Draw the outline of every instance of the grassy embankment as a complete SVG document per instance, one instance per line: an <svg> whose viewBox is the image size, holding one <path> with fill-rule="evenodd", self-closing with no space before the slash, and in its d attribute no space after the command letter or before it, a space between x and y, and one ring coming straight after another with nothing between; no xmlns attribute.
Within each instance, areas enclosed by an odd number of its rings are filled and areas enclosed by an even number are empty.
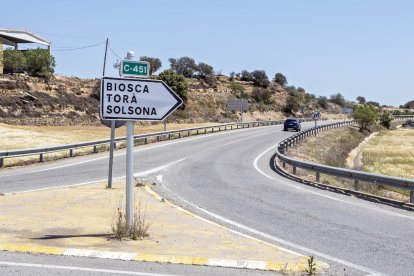
<svg viewBox="0 0 414 276"><path fill-rule="evenodd" d="M321 133L316 137L312 137L307 139L302 143L288 151L288 155L299 159L321 164L340 167L346 167L346 160L351 150L355 148L367 137L372 133L368 132L360 133L356 127L347 127L345 128L340 128ZM382 130L377 138L382 139L377 141L376 137L369 141L369 146L363 154L363 169L367 171L391 175L405 177L409 177L407 174L403 175L398 173L398 171L407 171L398 164L404 164L408 166L409 159L405 159L410 153L405 154L402 149L403 146L396 146L397 144L403 145L402 141L404 137L396 138L400 135L400 130L396 131L392 131ZM399 193L391 192L387 189L368 183L360 182L360 190L366 192L399 200L407 200L407 193L393 189ZM321 174L320 179L321 183L349 189L354 189L354 181L352 180L325 175ZM310 180L315 181L315 173L298 168L297 172L298 176ZM384 158L385 155L396 154L392 152L393 144L396 149L395 152L399 149L402 154L398 157L392 158ZM386 138L390 135L395 136L395 143L388 142L389 138ZM412 148L414 141L414 135L413 133L411 142ZM389 146L384 147L383 140L387 142ZM379 170L380 167L387 168L388 171L383 170ZM411 156L411 162L414 162L414 158ZM405 146L409 143L406 138ZM394 171L394 173L390 174L389 171ZM414 149L411 152L413 155ZM396 169L397 164L399 168ZM375 131L381 130L377 129Z"/></svg>
<svg viewBox="0 0 414 276"><path fill-rule="evenodd" d="M20 126L4 124L0 124L1 141L0 144L0 151L33 148L38 148L55 146L110 138L110 128L103 126L48 126ZM5 159L4 164L6 166L20 165L35 162L39 160L39 156L30 156L26 157ZM164 125L162 124L138 125L135 126L135 134L139 134L157 132L164 130ZM173 130L211 125L215 125L218 123L193 123L191 124L167 124L167 130ZM69 155L68 151L64 152L45 154L45 160L49 160L63 158ZM126 127L116 128L116 137L124 137L126 134ZM75 150L76 156L92 152L90 147L85 149L79 149ZM98 151L107 150L107 145L98 146Z"/></svg>
<svg viewBox="0 0 414 276"><path fill-rule="evenodd" d="M414 178L414 172L413 168L414 164L414 129L399 129L392 131L383 131L373 138L369 142L363 150L362 157L363 155L363 170L365 171L378 173L393 176L407 178ZM392 189L404 194L408 196L408 192L396 189Z"/></svg>

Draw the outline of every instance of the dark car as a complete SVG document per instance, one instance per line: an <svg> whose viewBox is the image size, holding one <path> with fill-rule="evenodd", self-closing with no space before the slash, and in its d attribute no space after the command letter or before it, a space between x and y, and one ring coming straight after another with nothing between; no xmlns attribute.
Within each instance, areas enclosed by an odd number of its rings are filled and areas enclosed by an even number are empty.
<svg viewBox="0 0 414 276"><path fill-rule="evenodd" d="M285 120L284 125L284 131L288 131L288 129L293 129L297 131L300 131L301 129L301 123L299 119L295 118L289 118Z"/></svg>

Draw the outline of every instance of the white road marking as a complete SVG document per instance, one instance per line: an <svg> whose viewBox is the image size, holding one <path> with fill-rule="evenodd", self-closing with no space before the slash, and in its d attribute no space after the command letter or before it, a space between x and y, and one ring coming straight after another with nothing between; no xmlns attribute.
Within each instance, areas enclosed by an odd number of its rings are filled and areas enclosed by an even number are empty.
<svg viewBox="0 0 414 276"><path fill-rule="evenodd" d="M175 194L165 186L163 187L181 201L202 212L209 216L214 218L227 224L237 228L261 237L278 243L310 254L316 256L350 267L373 275L380 276L384 276L388 274L381 273L369 268L364 267L329 255L312 249L307 248L297 244L290 242L269 234L260 231L249 227L208 211L202 208L197 206L190 202ZM232 230L236 233L237 231ZM246 234L240 233L242 235Z"/></svg>
<svg viewBox="0 0 414 276"><path fill-rule="evenodd" d="M350 201L344 200L320 193L317 191L313 191L287 182L280 179L277 179L267 174L260 169L258 165L258 162L260 158L270 151L277 148L274 146L272 146L260 154L256 157L253 163L254 167L259 173L268 178L280 184L282 184L296 189L319 196L327 198L332 200L351 205L354 205L372 210L372 211L381 212L385 214L400 217L407 219L414 220L414 217L393 212L375 207L369 206L365 204L360 204L356 202L352 202Z"/></svg>
<svg viewBox="0 0 414 276"><path fill-rule="evenodd" d="M67 266L52 265L42 264L27 263L9 262L2 262L1 260L0 265L7 266L12 266L29 267L47 269L55 269L75 271L79 271L92 272L101 273L120 274L127 275L150 276L173 276L170 274L162 274L150 273L130 271L118 270L105 269L89 268L85 267Z"/></svg>

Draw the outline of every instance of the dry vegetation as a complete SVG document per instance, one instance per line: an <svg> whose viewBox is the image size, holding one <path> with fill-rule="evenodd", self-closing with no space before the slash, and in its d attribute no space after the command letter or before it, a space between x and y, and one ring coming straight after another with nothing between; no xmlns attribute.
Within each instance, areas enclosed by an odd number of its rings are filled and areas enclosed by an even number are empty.
<svg viewBox="0 0 414 276"><path fill-rule="evenodd" d="M363 151L363 167L364 171L379 173L392 176L407 178L414 178L414 172L413 168L414 164L414 129L399 129L394 131L385 131L381 132L375 137L371 139Z"/></svg>
<svg viewBox="0 0 414 276"><path fill-rule="evenodd" d="M340 167L345 167L347 157L350 151L358 146L370 133L360 133L356 127L347 127L332 130L318 134L318 138L312 137L307 139L303 142L289 150L286 154L298 159L305 160L316 163ZM407 192L364 182L360 182L360 189L361 191L402 201L408 201ZM354 180L341 178L320 174L320 182L325 184L348 189L354 189ZM308 180L315 181L315 173L306 170L298 169L297 172L298 176ZM394 158L384 158L383 154L392 154L391 150L386 153L385 151L377 156L370 155L380 163L387 159L391 160ZM389 133L393 133L393 131L384 131L380 137L386 136ZM414 135L410 135L411 139L411 147L414 142ZM384 171L377 171L375 167L371 172L384 173ZM391 167L395 169L397 162L396 160ZM401 158L395 158L400 161L405 158L402 155ZM373 138L373 142L377 145L376 138ZM396 131L394 136L398 137L399 135ZM365 150L364 152L364 161L365 159ZM381 152L380 148L377 152ZM292 170L287 167L287 170ZM371 141L368 143L371 145Z"/></svg>

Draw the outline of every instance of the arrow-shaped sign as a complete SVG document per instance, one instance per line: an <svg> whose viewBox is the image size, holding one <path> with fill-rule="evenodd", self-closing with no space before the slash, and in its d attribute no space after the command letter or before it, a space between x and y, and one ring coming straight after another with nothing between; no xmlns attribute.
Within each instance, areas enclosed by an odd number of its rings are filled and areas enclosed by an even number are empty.
<svg viewBox="0 0 414 276"><path fill-rule="evenodd" d="M131 120L136 121L145 120L162 121L167 117L182 104L182 100L177 96L175 92L162 81L156 80L115 78L103 77L101 81L101 86L100 113L101 119L112 120Z"/></svg>

